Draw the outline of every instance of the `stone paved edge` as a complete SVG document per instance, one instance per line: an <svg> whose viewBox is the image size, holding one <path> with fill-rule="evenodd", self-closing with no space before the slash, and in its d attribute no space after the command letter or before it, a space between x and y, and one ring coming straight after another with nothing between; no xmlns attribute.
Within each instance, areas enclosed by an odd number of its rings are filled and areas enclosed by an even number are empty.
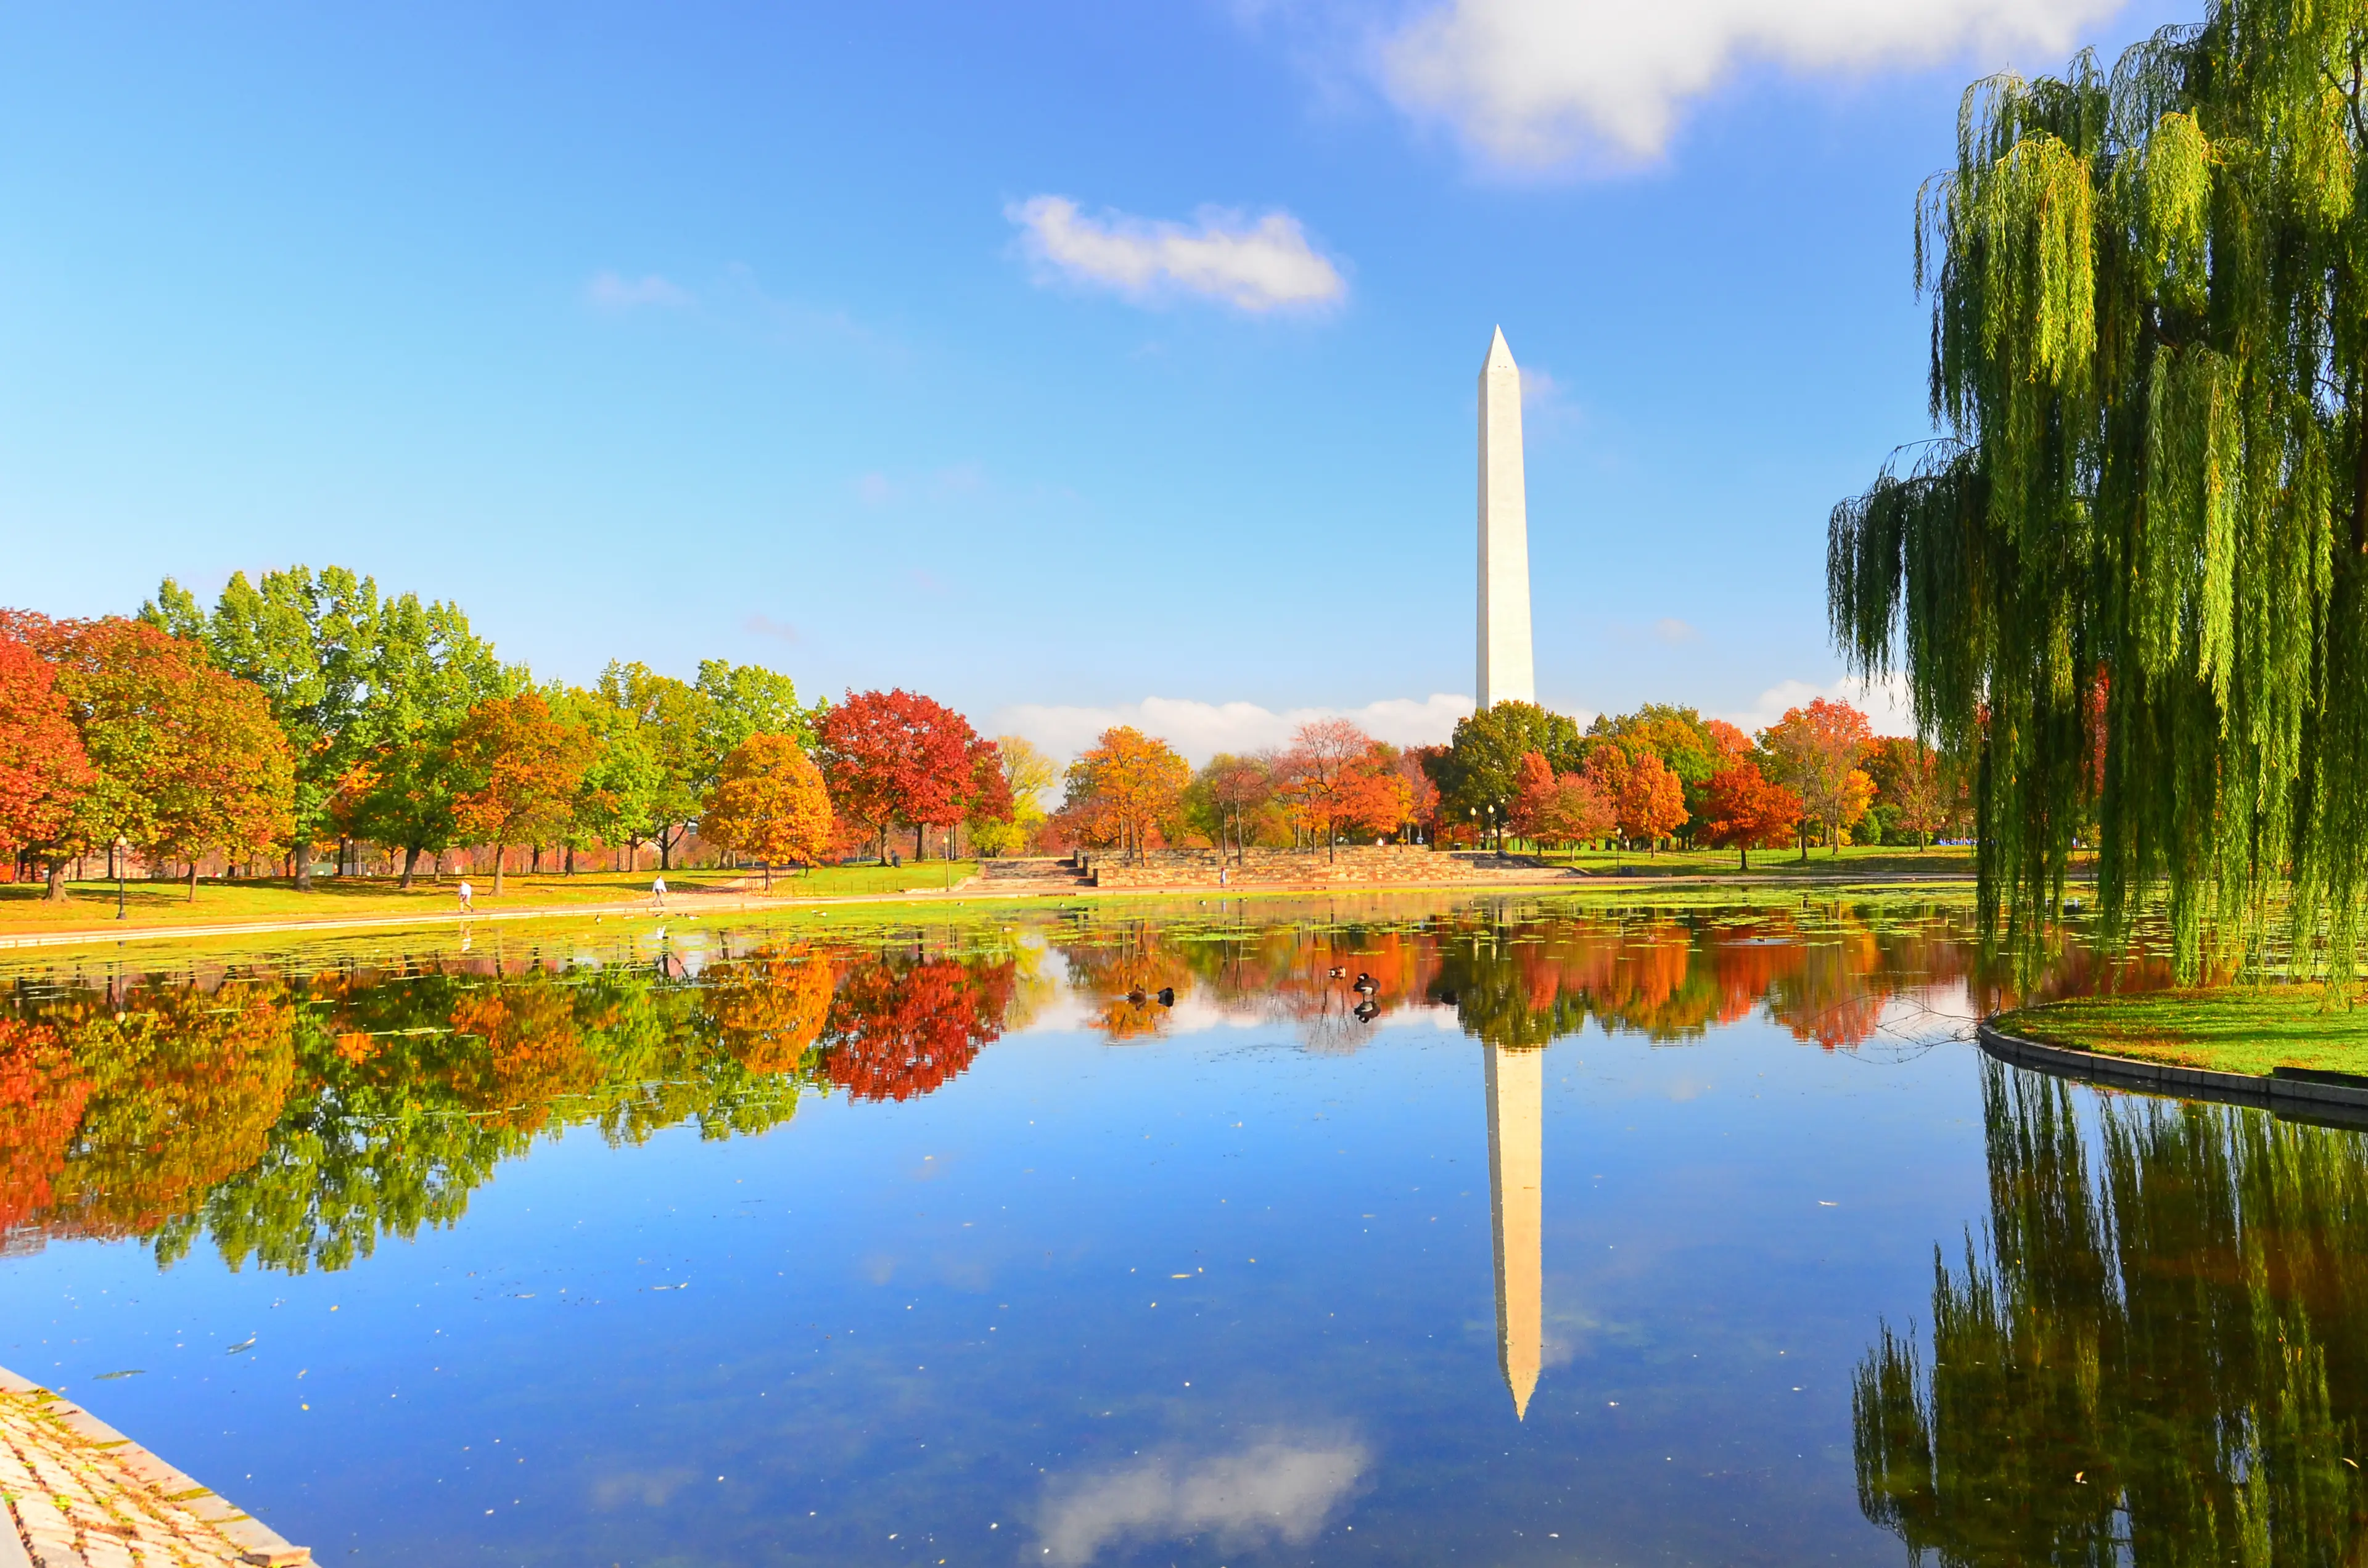
<svg viewBox="0 0 2368 1568"><path fill-rule="evenodd" d="M2368 1087L2257 1075L2141 1061L2039 1042L2001 1031L1986 1019L1977 1026L1977 1040L1984 1051L2004 1062L2113 1086L2135 1088L2180 1097L2237 1104L2305 1116L2336 1117L2348 1121L2368 1120Z"/></svg>
<svg viewBox="0 0 2368 1568"><path fill-rule="evenodd" d="M242 1562L268 1568L297 1568L313 1563L310 1549L292 1545L276 1531L70 1401L6 1368L0 1366L0 1392L32 1396L41 1401L51 1416L92 1447L112 1449L112 1458L159 1495L211 1525L242 1551ZM0 1568L15 1568L15 1562L27 1562L21 1538L0 1543ZM12 1545L19 1555L13 1562L6 1553Z"/></svg>

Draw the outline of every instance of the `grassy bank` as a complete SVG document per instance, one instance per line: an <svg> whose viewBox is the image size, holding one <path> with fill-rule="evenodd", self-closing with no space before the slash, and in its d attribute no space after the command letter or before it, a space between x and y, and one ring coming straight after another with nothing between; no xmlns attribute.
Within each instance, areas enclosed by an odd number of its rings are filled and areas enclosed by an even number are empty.
<svg viewBox="0 0 2368 1568"><path fill-rule="evenodd" d="M124 931L168 930L176 926L448 914L457 911L457 877L437 881L423 876L405 891L395 878L321 877L309 892L297 891L287 879L199 880L193 900L185 881L131 881L124 884ZM490 875L471 878L477 909L483 913L622 903L648 898L655 871L635 873L512 874L496 898ZM841 897L934 890L975 873L976 862L932 862L893 868L871 866L825 868L797 874L776 872L772 889L776 897ZM0 884L0 934L115 926L117 884L97 881L70 882L64 901L47 900L39 883ZM687 912L762 893L762 873L686 869L666 873L670 904Z"/></svg>
<svg viewBox="0 0 2368 1568"><path fill-rule="evenodd" d="M2324 988L2317 984L2175 990L2072 999L2009 1012L1997 1021L2003 1031L2047 1044L2164 1063L2261 1075L2280 1066L2368 1074L2368 995L2355 996L2352 1006L2330 1006Z"/></svg>

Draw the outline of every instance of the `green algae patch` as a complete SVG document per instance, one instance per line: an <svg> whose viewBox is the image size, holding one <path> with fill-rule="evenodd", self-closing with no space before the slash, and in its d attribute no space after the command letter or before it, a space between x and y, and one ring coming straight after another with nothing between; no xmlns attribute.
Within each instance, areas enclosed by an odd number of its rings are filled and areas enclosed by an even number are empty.
<svg viewBox="0 0 2368 1568"><path fill-rule="evenodd" d="M2323 984L2281 984L2166 990L2068 999L2008 1012L1995 1021L1999 1030L2038 1042L2135 1060L2264 1076L2281 1067L2368 1075L2368 994L2330 997Z"/></svg>

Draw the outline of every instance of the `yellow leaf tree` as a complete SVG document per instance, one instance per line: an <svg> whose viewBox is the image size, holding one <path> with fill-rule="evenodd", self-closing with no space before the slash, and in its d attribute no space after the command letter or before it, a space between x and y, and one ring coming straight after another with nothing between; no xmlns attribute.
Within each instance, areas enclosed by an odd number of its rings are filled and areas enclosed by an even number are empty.
<svg viewBox="0 0 2368 1568"><path fill-rule="evenodd" d="M729 753L721 765L717 785L705 801L700 826L702 838L720 846L761 861L768 892L774 864L813 865L832 842L832 809L820 771L791 735L757 733Z"/></svg>

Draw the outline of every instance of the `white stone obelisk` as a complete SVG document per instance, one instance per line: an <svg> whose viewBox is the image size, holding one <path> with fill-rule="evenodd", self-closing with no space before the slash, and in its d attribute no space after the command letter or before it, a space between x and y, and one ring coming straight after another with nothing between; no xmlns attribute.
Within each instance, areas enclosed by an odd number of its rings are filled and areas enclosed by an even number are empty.
<svg viewBox="0 0 2368 1568"><path fill-rule="evenodd" d="M1535 701L1527 540L1520 374L1499 326L1495 333L1479 378L1478 564L1476 706L1482 710L1501 700Z"/></svg>
<svg viewBox="0 0 2368 1568"><path fill-rule="evenodd" d="M1512 1050L1491 1044L1486 1047L1486 1071L1500 1368L1515 1404L1517 1419L1523 1419L1538 1380L1542 1358L1542 1278L1543 1050Z"/></svg>

